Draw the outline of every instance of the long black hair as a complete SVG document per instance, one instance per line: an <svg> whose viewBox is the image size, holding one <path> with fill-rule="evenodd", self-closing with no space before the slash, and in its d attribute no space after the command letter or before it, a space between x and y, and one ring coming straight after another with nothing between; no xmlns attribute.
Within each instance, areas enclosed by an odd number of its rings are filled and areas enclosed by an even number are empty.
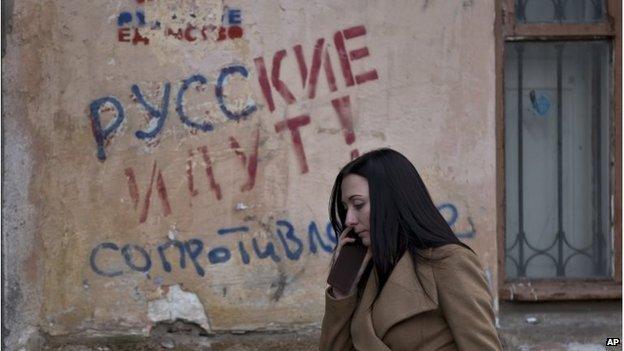
<svg viewBox="0 0 624 351"><path fill-rule="evenodd" d="M368 182L370 207L369 229L372 253L372 262L379 279L377 295L378 296L398 261L407 250L412 255L414 267L422 260L428 260L422 255L421 250L437 247L448 244L457 244L473 250L460 241L435 206L425 185L413 164L402 154L389 148L383 148L370 151L354 159L343 167L336 177L331 194L329 211L331 224L336 235L337 241L345 226L346 209L341 202L342 193L341 188L343 179L350 174L355 174L366 178ZM359 284L359 290L365 285ZM360 282L365 280L364 276Z"/></svg>

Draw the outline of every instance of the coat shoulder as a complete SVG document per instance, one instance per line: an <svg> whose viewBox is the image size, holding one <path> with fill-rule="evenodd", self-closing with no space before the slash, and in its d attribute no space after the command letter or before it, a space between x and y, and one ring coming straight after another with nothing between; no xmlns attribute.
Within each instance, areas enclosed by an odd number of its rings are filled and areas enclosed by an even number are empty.
<svg viewBox="0 0 624 351"><path fill-rule="evenodd" d="M461 279L465 278L464 273L469 272L479 275L483 274L483 267L477 255L472 250L460 245L454 244L448 244L439 247L430 249L426 265L428 265L432 268L434 275L439 277L446 276L455 276L459 275Z"/></svg>
<svg viewBox="0 0 624 351"><path fill-rule="evenodd" d="M432 259L438 260L442 260L450 258L457 258L457 256L474 256L476 257L475 253L463 246L456 244L448 244L434 248L430 248L427 256Z"/></svg>
<svg viewBox="0 0 624 351"><path fill-rule="evenodd" d="M482 263L476 253L469 249L460 245L452 244L448 244L431 250L430 259L428 263L432 270L435 281L439 284L442 282L454 282L455 285L462 285L471 286L476 283L487 285L486 278Z"/></svg>

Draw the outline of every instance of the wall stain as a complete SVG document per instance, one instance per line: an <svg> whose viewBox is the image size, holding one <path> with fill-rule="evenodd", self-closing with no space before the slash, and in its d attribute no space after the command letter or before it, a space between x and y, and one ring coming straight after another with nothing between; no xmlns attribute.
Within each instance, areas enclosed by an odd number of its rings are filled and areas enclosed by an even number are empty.
<svg viewBox="0 0 624 351"><path fill-rule="evenodd" d="M285 273L283 272L279 272L279 276L270 284L272 288L276 287L277 288L275 292L272 297L272 300L276 302L280 299L283 295L284 290L287 284L287 277Z"/></svg>
<svg viewBox="0 0 624 351"><path fill-rule="evenodd" d="M12 0L5 0L1 2L2 19L1 34L1 57L4 58L6 51L6 36L12 32L13 5L14 1Z"/></svg>

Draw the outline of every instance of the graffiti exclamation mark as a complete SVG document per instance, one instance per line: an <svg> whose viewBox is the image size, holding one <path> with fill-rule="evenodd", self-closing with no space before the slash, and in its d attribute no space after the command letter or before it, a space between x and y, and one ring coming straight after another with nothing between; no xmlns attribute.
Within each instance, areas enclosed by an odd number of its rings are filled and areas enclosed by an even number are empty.
<svg viewBox="0 0 624 351"><path fill-rule="evenodd" d="M348 146L354 143L356 139L355 134L353 130L353 121L350 101L350 97L348 95L343 97L332 100L332 104L337 114L341 124L343 131L343 135ZM351 160L359 156L359 152L357 148L356 148L351 151Z"/></svg>

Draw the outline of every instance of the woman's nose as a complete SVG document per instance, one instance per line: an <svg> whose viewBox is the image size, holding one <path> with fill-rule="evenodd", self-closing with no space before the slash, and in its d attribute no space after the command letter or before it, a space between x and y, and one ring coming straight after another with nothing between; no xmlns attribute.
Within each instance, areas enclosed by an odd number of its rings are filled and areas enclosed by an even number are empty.
<svg viewBox="0 0 624 351"><path fill-rule="evenodd" d="M351 226L353 226L357 224L357 220L355 216L350 209L349 211L348 209L346 216L346 225Z"/></svg>

